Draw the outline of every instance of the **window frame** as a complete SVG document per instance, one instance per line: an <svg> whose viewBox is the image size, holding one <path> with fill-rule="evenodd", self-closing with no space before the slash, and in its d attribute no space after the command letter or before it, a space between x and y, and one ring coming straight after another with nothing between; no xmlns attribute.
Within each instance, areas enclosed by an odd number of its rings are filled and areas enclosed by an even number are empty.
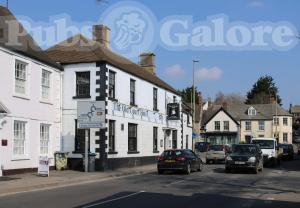
<svg viewBox="0 0 300 208"><path fill-rule="evenodd" d="M250 121L245 121L245 131L252 131L252 122ZM247 124L248 124L248 125L247 126Z"/></svg>
<svg viewBox="0 0 300 208"><path fill-rule="evenodd" d="M280 122L280 121L279 117L275 117L274 116L273 121L274 126L279 126Z"/></svg>
<svg viewBox="0 0 300 208"><path fill-rule="evenodd" d="M153 152L158 152L158 127L154 126L153 129Z"/></svg>
<svg viewBox="0 0 300 208"><path fill-rule="evenodd" d="M219 121L214 121L214 127L215 131L221 131L221 122ZM219 125L217 125L217 124L218 124ZM218 129L217 127L218 126Z"/></svg>
<svg viewBox="0 0 300 208"><path fill-rule="evenodd" d="M260 120L258 121L259 131L265 131L265 121L264 120ZM261 123L262 122L264 123Z"/></svg>
<svg viewBox="0 0 300 208"><path fill-rule="evenodd" d="M25 98L27 98L28 100L29 92L29 68L30 64L27 62L18 57L14 59L14 84L14 95L18 97ZM24 93L18 92L17 91L17 66L18 62L19 64L23 64L25 67L25 71L23 80L24 82ZM22 80L21 78L18 79Z"/></svg>
<svg viewBox="0 0 300 208"><path fill-rule="evenodd" d="M128 123L128 153L138 153L138 125L134 123ZM132 126L135 131L135 136L131 136L130 128L132 128ZM132 150L131 148L131 143L132 139L134 142Z"/></svg>
<svg viewBox="0 0 300 208"><path fill-rule="evenodd" d="M158 90L155 86L153 89L153 109L154 111L158 111Z"/></svg>
<svg viewBox="0 0 300 208"><path fill-rule="evenodd" d="M50 144L51 134L50 136L51 130L51 126L50 124L40 123L40 151L39 151L41 155L49 155L50 151ZM46 127L45 129L49 130L48 131L48 139L42 139L44 135L41 134L45 132L46 131L42 132L42 127ZM42 151L42 148L44 148L47 147L47 151L46 153ZM48 145L43 145L41 144L46 144L42 142L46 142L47 144Z"/></svg>
<svg viewBox="0 0 300 208"><path fill-rule="evenodd" d="M288 143L288 136L289 138L288 133L285 133L284 131L283 136L283 140L281 140L285 143ZM285 137L286 135L286 139Z"/></svg>
<svg viewBox="0 0 300 208"><path fill-rule="evenodd" d="M116 150L116 134L115 136L116 132L116 121L114 120L109 120L109 124L108 133L109 133L108 150L110 152L115 152Z"/></svg>
<svg viewBox="0 0 300 208"><path fill-rule="evenodd" d="M42 68L41 79L41 100L48 101L50 101L52 97L51 95L52 83L52 72L49 70ZM43 72L49 73L47 74L49 75L48 78L49 78L48 85L50 86L44 85L43 80ZM46 87L48 90L48 96L47 98L43 97L43 91Z"/></svg>
<svg viewBox="0 0 300 208"><path fill-rule="evenodd" d="M136 104L136 80L132 79L130 79L130 105L135 106Z"/></svg>
<svg viewBox="0 0 300 208"><path fill-rule="evenodd" d="M75 74L75 87L76 85L75 90L76 90L75 92L75 96L72 98L91 98L91 94L90 96L91 90L91 71L76 71ZM78 84L78 80L79 74L83 74L84 73L88 74L89 78L88 79L88 84L80 84L80 85ZM81 95L79 92L80 89L79 86L85 86L86 87L85 90L88 90L88 93L84 94L82 93Z"/></svg>
<svg viewBox="0 0 300 208"><path fill-rule="evenodd" d="M288 118L287 117L283 117L283 126L288 126ZM286 121L286 122L285 123L285 121Z"/></svg>
<svg viewBox="0 0 300 208"><path fill-rule="evenodd" d="M223 127L224 131L230 131L230 122L228 121L223 121ZM224 128L227 127L228 126L228 128ZM226 126L225 124L226 122ZM227 126L227 124L228 124L228 125Z"/></svg>
<svg viewBox="0 0 300 208"><path fill-rule="evenodd" d="M27 154L27 147L28 129L28 122L23 120L14 120L13 123L13 136L12 153L13 159L27 159L28 155ZM17 139L16 138L16 131L15 126L16 128L16 123L22 124L24 125L23 128L24 132L22 133L24 137L23 142L22 140L23 146L23 152L20 154L16 154L15 152L16 144L16 140L19 140ZM19 148L20 148L20 145L16 146Z"/></svg>
<svg viewBox="0 0 300 208"><path fill-rule="evenodd" d="M74 144L74 153L84 153L85 151L85 129L79 129L78 126L78 122L76 118L75 121L75 134L74 141L75 139ZM90 145L91 133L90 135L91 130L89 128L88 133L89 138L88 143L88 151L90 151ZM80 141L81 142L83 143L83 147L82 149L78 148L76 148L80 145ZM80 138L84 141L81 141L79 140L80 136L82 136L83 134L83 138ZM78 144L79 142L79 145Z"/></svg>
<svg viewBox="0 0 300 208"><path fill-rule="evenodd" d="M116 99L116 72L115 72L111 70L109 70L109 76L108 91L108 97L111 99ZM110 90L112 89L113 96L112 97L110 92L111 92ZM113 75L113 79L111 79L111 75ZM111 83L111 80L113 80L113 83Z"/></svg>

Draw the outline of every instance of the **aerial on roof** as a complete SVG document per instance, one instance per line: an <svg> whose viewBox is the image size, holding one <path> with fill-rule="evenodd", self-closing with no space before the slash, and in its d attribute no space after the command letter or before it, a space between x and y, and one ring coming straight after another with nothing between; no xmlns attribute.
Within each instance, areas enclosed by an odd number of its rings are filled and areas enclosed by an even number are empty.
<svg viewBox="0 0 300 208"><path fill-rule="evenodd" d="M240 104L228 104L228 105L224 111L227 111L236 121L245 120L272 120L274 115L275 116L292 116L290 113L283 109L280 105L276 104L256 104L252 105ZM222 105L213 105L213 106L203 113L203 120L202 125L206 124L221 108L223 108ZM256 110L256 114L254 115L248 115L248 110L251 106L252 107Z"/></svg>
<svg viewBox="0 0 300 208"><path fill-rule="evenodd" d="M33 39L26 31L22 25L16 18L6 7L0 6L0 28L1 32L0 39L0 47L2 47L23 55L39 61L43 63L58 69L63 70L62 66L58 64L50 58L47 55L37 44ZM14 28L17 25L18 30L10 30L8 24L14 24ZM21 32L26 35L19 35L20 31ZM15 39L17 43L13 42Z"/></svg>
<svg viewBox="0 0 300 208"><path fill-rule="evenodd" d="M103 61L124 71L128 73L150 82L160 87L170 91L176 94L178 94L177 90L176 90L168 84L155 75L149 72L137 64L122 56L115 53L111 50L98 42L87 38L80 34L78 34L50 48L46 51L49 56L55 61L63 65L67 64L86 63L99 62Z"/></svg>

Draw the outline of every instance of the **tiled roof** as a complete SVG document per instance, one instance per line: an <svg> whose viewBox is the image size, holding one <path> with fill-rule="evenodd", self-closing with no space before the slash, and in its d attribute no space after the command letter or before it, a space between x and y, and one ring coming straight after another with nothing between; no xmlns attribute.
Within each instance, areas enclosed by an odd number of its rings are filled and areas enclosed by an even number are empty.
<svg viewBox="0 0 300 208"><path fill-rule="evenodd" d="M63 65L67 64L86 63L99 62L103 61L124 71L128 73L150 82L158 86L174 93L178 94L177 90L176 90L157 76L147 71L142 67L126 58L115 53L111 50L97 42L89 39L80 34L78 34L50 48L46 51L49 56L55 61Z"/></svg>
<svg viewBox="0 0 300 208"><path fill-rule="evenodd" d="M1 32L0 39L0 46L7 49L23 55L39 61L45 64L62 70L62 66L58 64L52 60L47 55L37 44L33 39L26 31L22 25L15 17L6 7L0 6L0 28ZM8 23L6 22L11 21L12 21L17 24L17 27L19 31L15 31L9 30ZM13 38L11 37L15 37L17 38L20 45L8 45L9 39L8 37ZM24 31L26 35L19 36L18 33Z"/></svg>
<svg viewBox="0 0 300 208"><path fill-rule="evenodd" d="M300 113L300 106L298 105L296 105L291 108L291 113Z"/></svg>

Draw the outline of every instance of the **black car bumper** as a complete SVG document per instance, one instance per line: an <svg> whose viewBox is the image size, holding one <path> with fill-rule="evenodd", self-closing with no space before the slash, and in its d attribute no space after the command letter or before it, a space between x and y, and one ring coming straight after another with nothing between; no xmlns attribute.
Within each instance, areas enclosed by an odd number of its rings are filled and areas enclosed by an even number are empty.
<svg viewBox="0 0 300 208"><path fill-rule="evenodd" d="M157 169L160 170L185 170L187 166L187 164L185 163L169 163L171 164L165 163L159 163L161 164L157 164Z"/></svg>
<svg viewBox="0 0 300 208"><path fill-rule="evenodd" d="M238 163L240 164L238 164L234 161L228 162L228 160L225 164L226 169L254 169L258 166L257 165L256 163L248 162L242 162L242 164L239 160Z"/></svg>

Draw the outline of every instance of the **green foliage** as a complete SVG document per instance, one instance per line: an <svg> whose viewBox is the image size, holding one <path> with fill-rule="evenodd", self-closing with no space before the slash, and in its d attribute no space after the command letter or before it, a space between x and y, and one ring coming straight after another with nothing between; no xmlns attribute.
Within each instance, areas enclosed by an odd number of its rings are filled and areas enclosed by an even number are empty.
<svg viewBox="0 0 300 208"><path fill-rule="evenodd" d="M282 105L282 101L278 93L279 93L278 87L276 85L274 81L273 77L269 76L261 76L253 86L251 90L247 93L247 97L246 104L266 104L271 103L271 98L276 99L277 96L277 103L281 105Z"/></svg>
<svg viewBox="0 0 300 208"><path fill-rule="evenodd" d="M188 87L182 90L178 90L179 93L181 94L183 102L188 103L192 103L192 97L193 87ZM197 87L195 87L195 100L196 104L200 104L198 103L199 99L197 98L199 98L199 94L197 93L199 93L197 89Z"/></svg>

